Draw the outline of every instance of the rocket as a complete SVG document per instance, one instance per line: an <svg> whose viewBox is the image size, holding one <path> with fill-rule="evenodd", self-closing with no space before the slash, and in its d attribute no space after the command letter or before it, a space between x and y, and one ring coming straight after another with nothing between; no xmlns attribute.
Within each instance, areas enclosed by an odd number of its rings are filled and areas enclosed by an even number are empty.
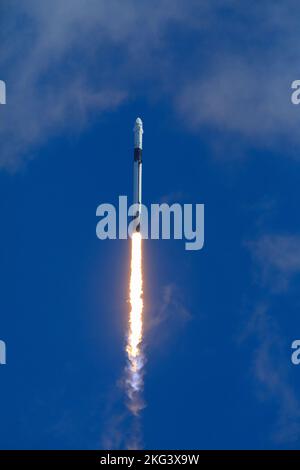
<svg viewBox="0 0 300 470"><path fill-rule="evenodd" d="M139 232L140 230L141 205L142 203L142 147L143 129L143 125L142 120L138 117L135 122L134 129L134 172L133 179L134 183L133 188L133 204L137 204L137 210L134 216L136 231Z"/></svg>

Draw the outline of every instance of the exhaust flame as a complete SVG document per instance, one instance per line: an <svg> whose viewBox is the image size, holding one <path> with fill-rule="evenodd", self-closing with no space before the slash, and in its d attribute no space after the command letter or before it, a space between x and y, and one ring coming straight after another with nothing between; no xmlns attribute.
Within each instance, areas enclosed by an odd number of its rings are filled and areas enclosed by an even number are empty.
<svg viewBox="0 0 300 470"><path fill-rule="evenodd" d="M144 406L140 394L143 387L143 377L142 370L144 362L143 354L141 349L143 336L143 301L142 256L142 238L140 233L136 232L132 235L131 267L130 282L130 305L129 328L126 350L128 357L128 367L127 390L129 401L128 407L136 417Z"/></svg>

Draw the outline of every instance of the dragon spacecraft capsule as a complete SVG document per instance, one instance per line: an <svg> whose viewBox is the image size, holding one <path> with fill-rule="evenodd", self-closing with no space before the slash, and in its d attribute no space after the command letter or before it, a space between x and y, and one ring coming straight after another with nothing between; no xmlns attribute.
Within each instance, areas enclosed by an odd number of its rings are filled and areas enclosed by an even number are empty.
<svg viewBox="0 0 300 470"><path fill-rule="evenodd" d="M136 231L140 231L140 218L141 214L142 194L142 151L143 129L143 125L142 120L138 117L135 122L134 131L134 175L133 198L133 204L136 204L137 210L134 216L135 221Z"/></svg>

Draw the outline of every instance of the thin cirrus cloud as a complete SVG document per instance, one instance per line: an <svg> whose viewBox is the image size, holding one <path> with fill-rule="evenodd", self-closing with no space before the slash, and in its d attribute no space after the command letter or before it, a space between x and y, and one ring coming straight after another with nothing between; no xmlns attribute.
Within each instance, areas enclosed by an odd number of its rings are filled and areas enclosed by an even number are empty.
<svg viewBox="0 0 300 470"><path fill-rule="evenodd" d="M260 274L260 279L263 285L268 287L273 293L286 291L295 276L300 274L300 236L297 234L266 234L248 244L250 248L254 259L259 268Z"/></svg>
<svg viewBox="0 0 300 470"><path fill-rule="evenodd" d="M274 426L269 437L279 445L299 442L300 432L300 403L297 392L293 386L288 371L288 358L285 351L285 342L280 332L279 326L277 321L272 314L272 306L265 302L260 302L255 307L250 317L239 338L240 343L244 344L246 340L253 340L255 345L251 363L251 371L256 383L256 389L258 398L264 405L267 401L275 405L277 412L274 422Z"/></svg>
<svg viewBox="0 0 300 470"><path fill-rule="evenodd" d="M255 240L246 244L251 253L260 291L259 300L254 305L246 323L239 337L239 343L243 344L247 341L254 341L254 346L251 364L251 371L256 384L258 395L261 401L273 403L277 410L277 417L271 437L280 445L299 442L300 436L300 402L291 378L289 368L289 340L282 332L280 326L280 318L276 318L276 313L274 300L283 295L288 296L293 281L295 281L300 273L300 235L269 233L260 236Z"/></svg>
<svg viewBox="0 0 300 470"><path fill-rule="evenodd" d="M138 94L148 97L168 97L171 107L186 126L198 132L207 127L232 140L232 136L252 146L272 147L286 141L290 142L290 153L299 147L298 110L290 101L290 83L296 78L298 23L294 14L295 0L289 0L280 5L264 1L254 6L252 2L213 0L206 2L175 0L134 1L72 0L45 2L30 0L21 3L14 0L5 0L2 7L0 39L3 51L0 58L0 68L8 88L8 104L0 108L1 118L0 137L1 147L0 168L16 168L29 156L32 149L56 133L61 132L66 128L85 124L92 114L113 110Z"/></svg>

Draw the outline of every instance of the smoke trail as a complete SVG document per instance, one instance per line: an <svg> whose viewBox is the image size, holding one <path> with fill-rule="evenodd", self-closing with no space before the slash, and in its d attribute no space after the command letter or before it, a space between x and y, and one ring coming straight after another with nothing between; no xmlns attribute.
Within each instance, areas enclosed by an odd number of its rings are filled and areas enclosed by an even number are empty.
<svg viewBox="0 0 300 470"><path fill-rule="evenodd" d="M129 326L126 350L128 359L128 363L126 371L126 389L128 401L127 405L135 419L133 430L133 435L131 439L130 447L139 447L140 433L139 413L144 408L144 404L142 395L143 385L143 374L144 358L142 349L143 331L143 296L142 261L142 238L140 233L136 232L132 234L131 257L131 263L130 284L129 288L130 294L130 305Z"/></svg>

